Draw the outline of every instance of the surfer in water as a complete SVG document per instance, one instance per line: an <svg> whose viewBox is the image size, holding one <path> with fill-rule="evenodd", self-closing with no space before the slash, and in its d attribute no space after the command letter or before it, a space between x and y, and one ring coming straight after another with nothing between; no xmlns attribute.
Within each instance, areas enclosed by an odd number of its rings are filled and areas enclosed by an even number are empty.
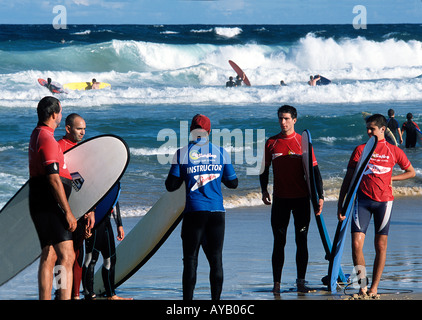
<svg viewBox="0 0 422 320"><path fill-rule="evenodd" d="M192 141L185 147L178 150L175 155L167 178L165 182L166 189L171 192L177 190L185 181L186 193L186 205L183 214L182 232L181 232L183 251L183 300L192 300L196 281L199 247L202 246L210 266L210 276L211 296L212 300L220 300L223 282L223 272L222 255L225 227L225 212L221 187L221 182L227 187L233 189L237 188L238 182L237 176L230 161L230 157L223 147L213 145L208 139L211 128L210 119L203 115L198 114L193 117L190 128Z"/></svg>
<svg viewBox="0 0 422 320"><path fill-rule="evenodd" d="M294 126L297 121L297 109L286 104L279 108L277 113L281 131L280 133L268 139L265 145L264 161L265 167L263 172L259 177L262 194L262 200L267 206L272 204L271 213L271 223L274 239L272 259L273 279L274 283L273 292L276 296L280 294L280 288L281 276L284 263L284 249L286 242L286 235L291 213L293 214L297 249L296 259L297 275L297 288L298 292L306 293L312 291L305 284L305 278L308 260L307 236L310 220L310 204L309 193L304 176L305 175L302 160L301 135L295 132ZM321 213L324 201L322 180L316 159L313 153L313 163L317 184L317 188L319 199L319 209L316 215ZM268 191L269 170L272 163L273 169L274 181L273 202Z"/></svg>
<svg viewBox="0 0 422 320"><path fill-rule="evenodd" d="M317 85L317 81L319 81L321 79L320 76L316 75L318 76L315 76L315 77L311 75L310 77L310 81L309 79L308 84L311 86L315 86Z"/></svg>
<svg viewBox="0 0 422 320"><path fill-rule="evenodd" d="M241 86L242 86L243 81L245 77L245 74L243 74L243 78L238 75L236 77L235 85L236 87Z"/></svg>
<svg viewBox="0 0 422 320"><path fill-rule="evenodd" d="M232 87L236 86L236 84L233 80L233 78L231 75L229 78L229 81L226 82L226 87Z"/></svg>
<svg viewBox="0 0 422 320"><path fill-rule="evenodd" d="M392 182L409 179L415 177L415 171L403 150L386 142L384 134L388 123L382 114L375 114L366 118L367 133L369 137L376 136L378 141L375 151L362 177L357 193L351 228L352 236L352 255L356 273L359 279L360 288L359 295L377 298L377 292L386 259L387 244L393 200ZM375 236L374 244L376 253L373 268L372 284L369 290L366 274L365 261L363 251L365 236L372 214L374 218ZM355 148L349 161L346 174L339 193L338 210L338 219L342 221L346 218L341 213L342 205L353 176L355 168L366 144L363 144ZM404 172L397 175L392 175L394 164L399 165Z"/></svg>
<svg viewBox="0 0 422 320"><path fill-rule="evenodd" d="M92 84L91 89L100 89L100 82L97 82L95 78L93 79L92 80Z"/></svg>
<svg viewBox="0 0 422 320"><path fill-rule="evenodd" d="M413 148L416 146L417 138L417 133L416 129L419 129L419 126L412 120L413 118L413 114L411 113L406 114L407 121L403 123L402 128L402 132L406 132L406 137L405 144L406 148Z"/></svg>
<svg viewBox="0 0 422 320"><path fill-rule="evenodd" d="M388 117L387 126L390 130L396 139L399 143L400 144L404 143L403 142L402 134L399 123L398 122L395 118L395 112L393 109L389 109L388 112Z"/></svg>

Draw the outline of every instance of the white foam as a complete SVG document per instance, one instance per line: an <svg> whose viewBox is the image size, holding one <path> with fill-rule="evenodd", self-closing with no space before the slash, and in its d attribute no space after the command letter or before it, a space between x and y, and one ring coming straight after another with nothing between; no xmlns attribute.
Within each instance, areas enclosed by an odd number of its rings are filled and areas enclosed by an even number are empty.
<svg viewBox="0 0 422 320"><path fill-rule="evenodd" d="M241 28L237 27L215 27L214 30L216 34L224 37L231 38L236 36L243 32L243 31Z"/></svg>

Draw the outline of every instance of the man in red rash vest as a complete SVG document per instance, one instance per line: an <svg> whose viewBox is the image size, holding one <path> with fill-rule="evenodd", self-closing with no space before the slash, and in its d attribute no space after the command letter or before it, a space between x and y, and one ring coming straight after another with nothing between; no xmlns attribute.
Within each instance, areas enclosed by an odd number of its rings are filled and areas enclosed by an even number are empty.
<svg viewBox="0 0 422 320"><path fill-rule="evenodd" d="M286 241L286 235L291 213L293 213L297 248L296 260L297 272L297 290L302 293L311 291L305 284L305 278L308 260L307 236L310 219L310 207L309 194L304 175L305 175L302 162L301 135L295 132L294 127L297 120L297 111L293 106L284 105L277 110L281 132L267 140L265 147L265 168L260 177L260 182L263 202L267 205L272 205L271 214L271 222L274 238L274 245L272 258L273 279L274 283L273 294L280 295L280 287L281 275L284 262L284 249ZM317 215L321 213L324 201L322 180L314 154L312 154L319 198L319 209ZM273 204L267 189L270 165L273 165L274 182L273 187Z"/></svg>
<svg viewBox="0 0 422 320"><path fill-rule="evenodd" d="M83 250L83 240L91 236L91 230L95 223L95 215L93 211L84 215L84 219L79 219L78 224L73 236L75 255L75 260L73 268L73 280L72 299L79 300L80 283L82 278ZM58 142L63 151L64 152L77 145L83 138L85 134L86 124L84 119L80 115L73 113L66 117L65 126L66 134Z"/></svg>
<svg viewBox="0 0 422 320"><path fill-rule="evenodd" d="M72 232L76 229L77 221L73 215L67 200L72 188L71 184L72 179L64 161L63 152L54 137L54 131L59 125L62 118L62 108L58 99L51 97L44 97L37 105L38 124L31 134L28 153L29 159L29 173L30 177L29 184L30 188L29 197L30 212L39 238L42 250L39 267L38 280L40 300L51 299L51 295L53 279L53 271L56 263L62 267L62 282L59 289L61 299L70 299L72 284L72 268L75 258L73 247Z"/></svg>
<svg viewBox="0 0 422 320"><path fill-rule="evenodd" d="M386 142L385 137L385 131L387 127L387 122L384 116L380 114L374 114L366 119L367 133L369 137L377 136L378 142L375 150L365 170L357 192L351 225L352 239L352 253L355 269L366 266L363 251L365 236L371 217L374 217L375 237L374 244L376 254L373 269L373 277L371 287L367 289L366 269L355 270L359 278L360 289L359 294L376 298L378 287L386 260L387 243L393 202L393 193L392 182L409 179L415 177L415 170L402 149ZM356 147L350 158L346 174L339 193L338 210L338 219L342 221L346 218L341 213L342 205L353 176L355 168L365 145L365 143ZM395 175L391 174L396 163L405 172Z"/></svg>

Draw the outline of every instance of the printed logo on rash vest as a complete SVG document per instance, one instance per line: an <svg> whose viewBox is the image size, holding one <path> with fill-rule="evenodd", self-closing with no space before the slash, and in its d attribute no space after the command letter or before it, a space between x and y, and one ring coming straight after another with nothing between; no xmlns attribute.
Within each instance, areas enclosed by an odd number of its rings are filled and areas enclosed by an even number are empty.
<svg viewBox="0 0 422 320"><path fill-rule="evenodd" d="M193 177L196 181L196 183L192 186L191 191L194 191L201 187L205 186L208 183L220 177L220 174L211 173L211 174L196 175Z"/></svg>
<svg viewBox="0 0 422 320"><path fill-rule="evenodd" d="M366 170L364 171L364 175L373 174L385 174L391 171L391 168L378 165L370 164L368 164Z"/></svg>

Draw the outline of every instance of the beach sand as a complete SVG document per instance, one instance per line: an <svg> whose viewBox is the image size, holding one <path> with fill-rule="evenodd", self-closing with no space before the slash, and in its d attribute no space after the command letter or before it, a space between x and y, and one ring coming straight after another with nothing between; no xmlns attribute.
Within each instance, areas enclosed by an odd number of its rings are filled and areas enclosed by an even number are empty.
<svg viewBox="0 0 422 320"><path fill-rule="evenodd" d="M302 295L295 291L296 274L293 217L289 225L284 268L283 269L281 295L277 298L271 293L272 285L271 259L273 239L270 223L270 206L259 206L227 210L225 241L223 254L224 274L223 300L244 300L289 299L309 300L316 299L329 300L350 299L358 290L350 286L346 290L342 289L333 294L327 291L320 279L328 273L328 262L324 258L324 251L316 225L315 218L311 219L308 241L309 259L307 274L308 287L315 288L318 292ZM380 299L399 299L407 300L422 299L422 237L419 230L422 225L422 217L418 214L421 206L421 199L414 197L397 198L393 206L393 215L391 224L387 260L379 290ZM121 286L122 293L137 299L181 299L182 252L179 225L166 242L150 260L134 276ZM194 299L209 299L208 264L202 250L199 258L197 282ZM336 202L326 201L323 213L328 232L333 240L337 223L336 212ZM369 227L364 250L369 276L371 278L374 255L373 240L373 226ZM342 262L343 272L352 274L353 270L349 235L345 248ZM136 219L126 219L125 224L129 227Z"/></svg>
<svg viewBox="0 0 422 320"><path fill-rule="evenodd" d="M283 269L281 295L275 297L272 293L272 278L271 259L273 238L270 223L270 206L257 206L227 210L225 242L223 254L224 274L224 284L221 299L229 300L348 300L359 290L351 285L334 293L327 292L326 287L321 283L321 278L328 274L328 262L324 258L324 251L314 217L311 221L308 239L309 259L306 279L309 287L316 289L316 293L298 294L295 289L296 274L295 257L296 247L294 241L293 218L291 219L288 231L284 268ZM396 198L394 203L387 256L387 260L379 290L381 300L422 300L422 237L420 230L422 219L420 214L421 200L415 197ZM179 225L153 257L136 273L117 289L117 294L124 297L132 297L136 300L182 300L181 278L182 274L182 252ZM0 300L37 300L37 281L36 276L38 260L12 280L0 287ZM208 273L210 269L202 250L199 257L197 281L194 300L210 300ZM336 214L336 201L326 201L323 214L330 237L333 238L337 223ZM368 267L368 276L371 277L374 256L373 241L373 226L369 227L364 252ZM343 272L352 274L353 268L351 256L350 237L348 236L342 261ZM124 218L123 223L127 235L140 218ZM124 212L124 202L120 206Z"/></svg>

